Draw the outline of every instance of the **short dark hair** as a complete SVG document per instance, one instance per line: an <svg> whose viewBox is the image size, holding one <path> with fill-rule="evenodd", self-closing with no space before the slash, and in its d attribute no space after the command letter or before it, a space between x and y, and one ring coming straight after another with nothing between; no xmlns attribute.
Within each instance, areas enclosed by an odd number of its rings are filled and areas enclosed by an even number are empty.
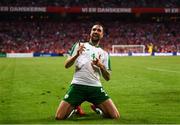
<svg viewBox="0 0 180 125"><path fill-rule="evenodd" d="M102 27L104 30L104 25L102 23L98 22L97 22L93 25L98 25Z"/></svg>
<svg viewBox="0 0 180 125"><path fill-rule="evenodd" d="M95 22L93 26L91 28L95 25L99 25L100 26L103 28L103 34L106 34L107 30L104 25L100 22Z"/></svg>

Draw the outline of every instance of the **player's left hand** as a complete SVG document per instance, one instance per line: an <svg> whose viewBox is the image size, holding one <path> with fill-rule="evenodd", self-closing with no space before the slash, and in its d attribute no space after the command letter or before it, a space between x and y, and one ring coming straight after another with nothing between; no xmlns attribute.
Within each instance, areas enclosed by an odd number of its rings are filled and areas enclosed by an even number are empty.
<svg viewBox="0 0 180 125"><path fill-rule="evenodd" d="M99 67L103 66L101 59L100 60L101 55L100 54L98 59L97 57L96 59L92 61L92 64L98 66Z"/></svg>

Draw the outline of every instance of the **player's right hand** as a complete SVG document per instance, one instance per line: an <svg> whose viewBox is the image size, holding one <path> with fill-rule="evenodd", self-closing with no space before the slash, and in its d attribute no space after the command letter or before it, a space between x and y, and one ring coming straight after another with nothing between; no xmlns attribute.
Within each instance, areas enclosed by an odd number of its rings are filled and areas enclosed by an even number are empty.
<svg viewBox="0 0 180 125"><path fill-rule="evenodd" d="M78 57L81 53L82 55L83 50L84 52L85 50L84 44L81 44L79 41L78 45L79 43L79 46L77 50L77 55Z"/></svg>

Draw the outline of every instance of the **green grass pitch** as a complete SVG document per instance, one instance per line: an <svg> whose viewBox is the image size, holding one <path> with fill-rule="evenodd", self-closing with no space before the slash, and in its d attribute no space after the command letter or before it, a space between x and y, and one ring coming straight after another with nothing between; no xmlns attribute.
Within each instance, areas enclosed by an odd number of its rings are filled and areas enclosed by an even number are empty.
<svg viewBox="0 0 180 125"><path fill-rule="evenodd" d="M69 86L73 76L74 68L66 69L64 67L64 62L66 58L62 57L56 57L50 58L46 57L38 58L0 58L0 123L36 123L75 124L125 124L136 123L140 124L159 123L165 124L166 123L180 123L180 57L176 56L177 57L111 57L112 71L111 81L107 82L102 79L103 86L108 94L117 106L121 114L121 118L118 120L105 119L91 111L88 102L83 103L82 106L88 115L82 117L74 116L71 118L66 120L60 121L55 120L54 117L56 109Z"/></svg>

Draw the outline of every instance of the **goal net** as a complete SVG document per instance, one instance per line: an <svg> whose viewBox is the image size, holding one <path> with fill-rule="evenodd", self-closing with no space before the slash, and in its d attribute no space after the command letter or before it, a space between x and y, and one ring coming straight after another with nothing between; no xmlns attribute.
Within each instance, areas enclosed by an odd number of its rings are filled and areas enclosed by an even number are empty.
<svg viewBox="0 0 180 125"><path fill-rule="evenodd" d="M145 53L145 45L112 45L112 53L131 53L129 52L134 53Z"/></svg>

